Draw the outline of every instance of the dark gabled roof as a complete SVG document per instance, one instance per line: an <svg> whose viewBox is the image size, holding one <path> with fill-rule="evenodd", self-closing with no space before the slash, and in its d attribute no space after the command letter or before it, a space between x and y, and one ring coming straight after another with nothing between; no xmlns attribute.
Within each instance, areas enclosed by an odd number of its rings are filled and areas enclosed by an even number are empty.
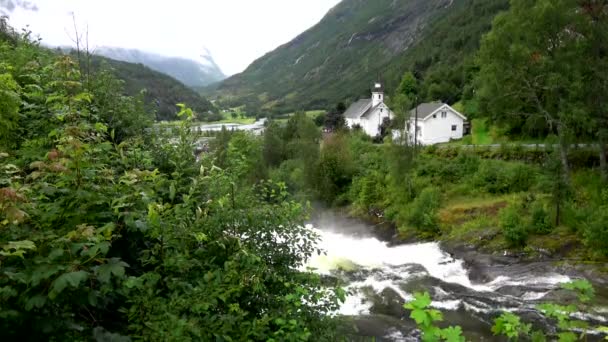
<svg viewBox="0 0 608 342"><path fill-rule="evenodd" d="M423 119L430 115L432 113L439 109L441 107L445 105L444 103L438 102L433 102L429 103L423 103L418 106L416 112L416 109L412 109L410 112L410 117L415 117L417 111L417 115L419 119Z"/></svg>
<svg viewBox="0 0 608 342"><path fill-rule="evenodd" d="M345 119L357 119L363 116L366 112L371 106L372 100L370 99L362 99L352 104L351 105L344 114Z"/></svg>

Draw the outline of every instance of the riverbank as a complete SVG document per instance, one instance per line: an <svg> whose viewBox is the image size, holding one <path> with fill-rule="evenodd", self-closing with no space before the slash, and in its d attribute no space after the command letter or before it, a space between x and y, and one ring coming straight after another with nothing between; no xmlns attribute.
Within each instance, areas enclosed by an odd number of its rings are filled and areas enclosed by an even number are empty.
<svg viewBox="0 0 608 342"><path fill-rule="evenodd" d="M490 282L502 274L515 274L535 270L547 273L557 273L566 275L572 278L588 279L594 286L603 287L608 287L608 264L603 260L590 260L579 257L584 253L584 246L570 233L566 231L561 231L556 239L544 238L533 239L526 248L512 249L505 244L499 228L490 226L467 227L467 221L460 222L460 226L453 226L453 231L448 234L441 235L436 238L421 238L413 234L409 234L399 231L395 222L387 221L382 213L377 211L364 214L350 206L335 209L338 215L344 215L356 220L361 220L369 225L374 236L392 246L396 246L415 243L438 242L442 249L455 259L463 260L469 272L471 281L478 282ZM496 212L507 204L498 202L494 205L492 210ZM475 209L469 208L469 216Z"/></svg>
<svg viewBox="0 0 608 342"><path fill-rule="evenodd" d="M349 294L340 311L343 316L342 328L351 341L366 341L373 337L377 341L416 341L419 336L415 326L403 304L411 300L414 292L429 292L434 300L431 307L442 311L445 319L439 326L459 325L469 341L498 341L491 331L494 319L504 311L513 312L543 331L550 333L555 332L554 323L540 315L536 308L540 303L548 302L568 304L576 299L571 292L561 289L560 284L582 276L581 269L568 267L547 261L534 261L524 260L512 255L495 255L482 253L469 246L450 246L445 243L418 241L406 243L399 239L393 227L380 219L367 217L365 221L348 215L348 208L343 207L336 211L317 210L311 220L321 236L321 247L327 251L327 255L313 258L311 265L320 273L341 280ZM605 285L596 284L597 296L593 306L608 307L608 293ZM606 317L604 309L597 309L593 315L584 317L593 325L605 325ZM590 341L600 340L600 336L593 336Z"/></svg>

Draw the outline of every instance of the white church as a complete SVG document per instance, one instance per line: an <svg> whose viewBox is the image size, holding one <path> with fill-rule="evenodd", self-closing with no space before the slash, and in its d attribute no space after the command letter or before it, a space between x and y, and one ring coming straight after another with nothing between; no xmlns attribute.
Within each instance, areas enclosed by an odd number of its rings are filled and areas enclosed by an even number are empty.
<svg viewBox="0 0 608 342"><path fill-rule="evenodd" d="M406 122L406 127L409 139L422 145L429 145L448 142L462 138L465 132L465 123L468 119L449 105L440 102L422 103L410 112L410 115ZM383 86L379 83L374 83L371 99L362 99L352 104L344 114L348 128L360 126L366 134L375 138L380 132L380 127L385 118L394 119L395 115L384 102L384 93ZM393 132L394 137L399 136L399 132Z"/></svg>
<svg viewBox="0 0 608 342"><path fill-rule="evenodd" d="M380 126L385 118L394 119L394 114L384 102L384 91L382 85L379 83L375 83L372 90L372 95L371 99L362 99L352 104L344 114L347 126L352 128L358 125L362 128L365 133L372 137L376 137L380 132Z"/></svg>

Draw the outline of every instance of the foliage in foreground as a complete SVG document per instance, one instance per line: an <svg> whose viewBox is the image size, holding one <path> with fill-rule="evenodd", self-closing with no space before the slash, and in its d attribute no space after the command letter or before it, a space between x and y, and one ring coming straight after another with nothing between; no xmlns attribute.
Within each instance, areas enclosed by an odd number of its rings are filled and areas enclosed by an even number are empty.
<svg viewBox="0 0 608 342"><path fill-rule="evenodd" d="M250 140L228 141L223 168L217 167L219 154L206 156L197 162L192 152L196 137L187 129L195 114L183 106L180 115L185 120L177 136L152 136L146 121L130 119L147 117L137 99L117 95L114 87L88 88L76 63L68 56L56 57L48 54L24 37L8 31L11 41L0 41L2 101L11 103L16 96L21 105L9 107L11 116L0 116L0 128L8 133L25 132L0 142L0 340L14 340L27 335L50 340L160 340L164 341L213 340L233 341L256 340L282 341L331 340L332 322L327 313L335 309L339 301L331 287L322 287L318 276L300 270L316 250L317 235L302 226L308 209L290 200L282 183L252 181L241 177L251 169L250 158L256 151L233 148ZM121 119L120 128L112 118Z"/></svg>
<svg viewBox="0 0 608 342"><path fill-rule="evenodd" d="M594 290L591 284L585 280L577 280L562 284L563 289L573 292L578 297L578 303L566 306L550 303L539 304L537 308L541 314L547 318L556 322L558 330L555 336L547 336L545 332L538 330L533 330L533 324L523 322L521 318L512 312L504 312L494 320L494 324L491 330L495 336L504 336L510 341L529 340L536 342L545 342L548 338L562 342L568 342L585 341L589 329L601 332L606 332L608 327L591 327L587 322L575 319L576 315L587 312L591 309L589 305L594 297ZM444 319L442 313L431 306L432 302L429 293L414 293L414 300L404 304L404 308L411 311L410 316L416 323L422 334L422 340L426 342L444 341L449 342L462 342L466 341L460 326L441 329L436 324Z"/></svg>

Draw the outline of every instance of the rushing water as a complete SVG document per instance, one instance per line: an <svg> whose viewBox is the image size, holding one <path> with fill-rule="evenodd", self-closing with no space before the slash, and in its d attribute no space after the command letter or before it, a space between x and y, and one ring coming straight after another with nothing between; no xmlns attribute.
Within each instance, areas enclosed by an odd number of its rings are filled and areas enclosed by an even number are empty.
<svg viewBox="0 0 608 342"><path fill-rule="evenodd" d="M473 333L468 338L481 341L495 341L490 332L492 321L501 311L513 311L548 329L552 327L535 311L535 306L545 300L554 300L553 293L558 292L559 284L570 281L570 277L549 271L535 271L515 272L513 267L504 269L504 274L497 273L491 280L481 283L474 282L463 261L453 257L441 249L438 243L423 243L392 246L374 236L372 227L355 220L325 215L312 223L322 238L320 246L327 254L314 257L308 265L321 274L341 278L350 294L340 310L340 314L357 317L361 323L358 329L371 331L361 335L374 337L378 340L395 341L417 340L401 304L411 299L414 292L427 291L432 294L434 307L443 311L450 324L459 325ZM589 318L596 324L605 324L607 318L600 312Z"/></svg>

